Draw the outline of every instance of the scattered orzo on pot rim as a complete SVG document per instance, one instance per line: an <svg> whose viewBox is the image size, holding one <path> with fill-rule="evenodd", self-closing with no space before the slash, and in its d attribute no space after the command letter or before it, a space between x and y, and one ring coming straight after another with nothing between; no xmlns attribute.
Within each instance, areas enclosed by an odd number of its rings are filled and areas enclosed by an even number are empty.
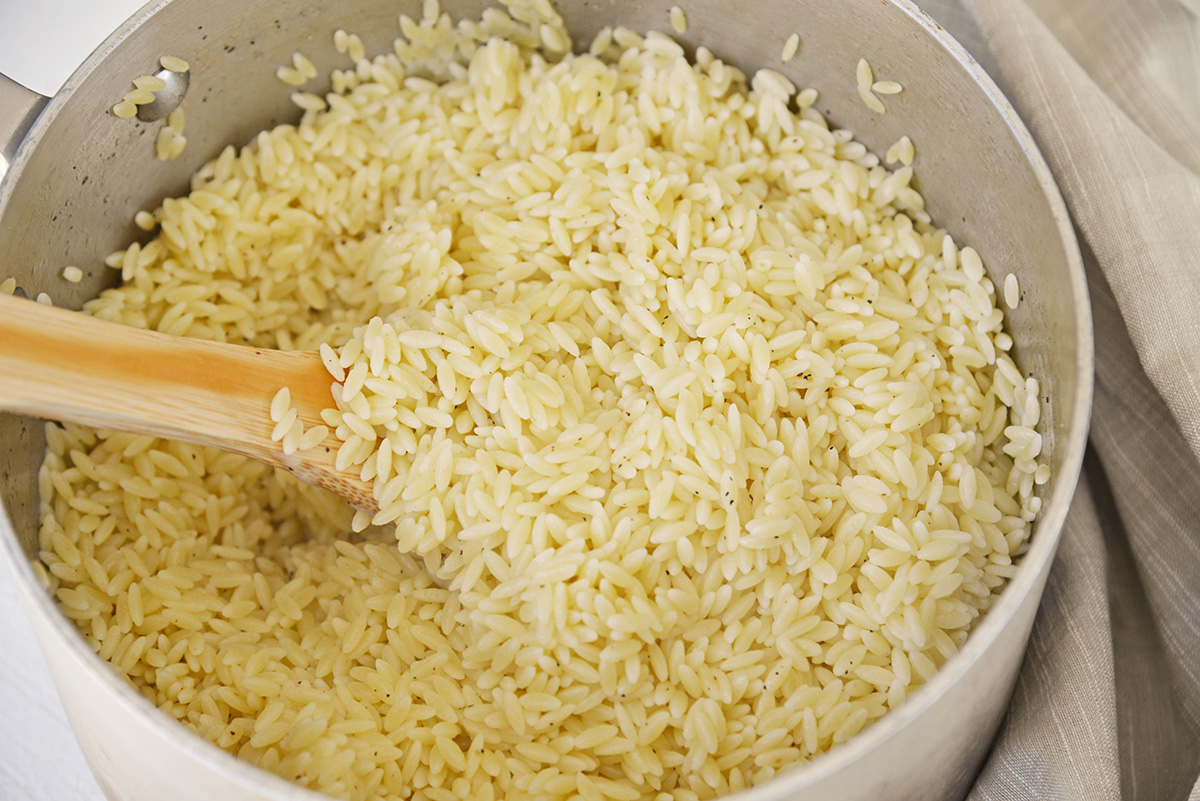
<svg viewBox="0 0 1200 801"><path fill-rule="evenodd" d="M394 51L338 69L322 105L202 167L189 193L144 216L159 235L109 258L124 281L86 306L91 315L176 334L322 352L339 404L324 421L342 442L338 459L373 481L381 512L369 520L330 495L245 458L162 440L50 424L40 487L44 506L39 571L92 646L163 711L224 749L290 780L346 799L558 798L703 799L760 783L851 737L901 703L958 649L1012 572L1039 508L1038 384L1013 365L1001 312L979 256L931 224L906 166L894 172L811 108L816 95L767 70L748 77L699 48L693 64L668 36L607 29L576 57L560 20L541 0L454 25L429 2L422 20L403 18ZM312 445L281 390L271 413L291 449ZM356 36L338 31L338 50L362 50Z"/></svg>

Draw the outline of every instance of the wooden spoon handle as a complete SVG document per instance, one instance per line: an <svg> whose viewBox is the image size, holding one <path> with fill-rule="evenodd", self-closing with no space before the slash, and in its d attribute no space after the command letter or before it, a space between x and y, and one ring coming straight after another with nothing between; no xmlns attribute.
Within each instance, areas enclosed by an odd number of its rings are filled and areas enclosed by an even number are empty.
<svg viewBox="0 0 1200 801"><path fill-rule="evenodd" d="M316 352L290 352L211 342L139 329L13 297L0 295L0 410L110 430L151 435L222 449L292 470L300 479L335 491L368 511L375 505L368 485L356 476L338 473L333 464L339 442L331 436L321 445L303 453L284 455L280 443L271 441L270 403L278 389L289 386L293 406L306 427L322 424L320 410L333 406L332 380Z"/></svg>

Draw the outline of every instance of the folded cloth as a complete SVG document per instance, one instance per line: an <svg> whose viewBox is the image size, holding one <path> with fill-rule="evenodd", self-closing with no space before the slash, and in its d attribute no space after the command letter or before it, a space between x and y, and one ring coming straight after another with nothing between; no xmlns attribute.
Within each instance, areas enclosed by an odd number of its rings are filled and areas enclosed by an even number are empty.
<svg viewBox="0 0 1200 801"><path fill-rule="evenodd" d="M1079 799L1200 800L1200 79L1200 0L919 0L921 6L959 39L1001 86L1037 139L1072 212L1087 266L1097 341L1096 393L1089 453L1008 716L968 799L976 801Z"/></svg>

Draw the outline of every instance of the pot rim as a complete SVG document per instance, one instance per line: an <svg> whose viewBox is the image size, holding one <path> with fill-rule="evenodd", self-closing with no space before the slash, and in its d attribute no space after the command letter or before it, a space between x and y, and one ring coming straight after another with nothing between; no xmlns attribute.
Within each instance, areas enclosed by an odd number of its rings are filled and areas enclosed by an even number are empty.
<svg viewBox="0 0 1200 801"><path fill-rule="evenodd" d="M1027 596L1034 592L1053 559L1082 466L1087 440L1093 391L1094 349L1091 312L1083 263L1070 215L1052 174L1032 136L1001 90L966 49L912 0L884 0L917 23L982 90L1020 145L1050 207L1063 245L1077 313L1075 375L1077 391L1068 435L1062 443L1062 464L1053 479L1053 491L1041 511L1029 549L1021 556L1017 571L956 653L902 704L841 745L790 768L766 782L724 797L733 801L780 801L795 792L818 784L851 767L924 714L986 654ZM17 588L27 611L39 613L69 650L130 712L141 716L151 728L207 768L230 775L245 786L296 801L319 801L329 796L290 782L267 770L237 758L167 716L98 658L40 585L12 527L8 514L0 514L0 552L17 578ZM76 89L94 72L101 69L108 55L172 0L151 0L123 23L95 49L52 98L28 132L0 185L0 221L12 193L12 189L36 146Z"/></svg>

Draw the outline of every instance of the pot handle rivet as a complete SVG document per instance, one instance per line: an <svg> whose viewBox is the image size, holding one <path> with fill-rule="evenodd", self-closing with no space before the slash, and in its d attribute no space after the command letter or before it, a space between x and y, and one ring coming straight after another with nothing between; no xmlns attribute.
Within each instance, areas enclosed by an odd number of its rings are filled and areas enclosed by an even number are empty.
<svg viewBox="0 0 1200 801"><path fill-rule="evenodd" d="M182 103L190 83L190 72L176 72L163 68L153 74L165 82L164 88L154 91L155 97L153 102L137 105L137 118L144 122L154 122L164 119Z"/></svg>

